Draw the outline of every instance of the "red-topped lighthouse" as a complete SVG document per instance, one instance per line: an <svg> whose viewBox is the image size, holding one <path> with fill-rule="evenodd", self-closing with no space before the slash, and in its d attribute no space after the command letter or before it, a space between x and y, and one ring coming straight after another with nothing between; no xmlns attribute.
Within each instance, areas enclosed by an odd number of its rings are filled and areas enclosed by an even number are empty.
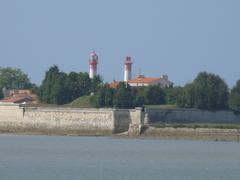
<svg viewBox="0 0 240 180"><path fill-rule="evenodd" d="M97 67L98 61L98 57L95 51L93 51L90 55L89 66L90 70L89 71L89 75L90 79L94 79L93 78L97 73Z"/></svg>
<svg viewBox="0 0 240 180"><path fill-rule="evenodd" d="M130 56L127 56L125 60L124 67L124 82L128 82L126 81L131 80L131 76L132 66L133 63Z"/></svg>

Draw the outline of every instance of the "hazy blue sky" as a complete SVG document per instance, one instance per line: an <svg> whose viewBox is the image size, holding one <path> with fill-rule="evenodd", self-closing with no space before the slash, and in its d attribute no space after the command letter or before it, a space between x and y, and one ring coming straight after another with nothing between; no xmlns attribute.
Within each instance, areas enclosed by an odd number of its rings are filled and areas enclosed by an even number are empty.
<svg viewBox="0 0 240 180"><path fill-rule="evenodd" d="M159 76L163 74L168 74L170 79L177 85L183 85L195 78L199 71L208 71L219 74L231 87L240 76L240 0L166 0L104 0L0 0L0 66L4 67L8 66L21 68L29 75L32 81L39 84L43 79L45 71L53 64L57 64L62 71L88 71L88 61L90 52L95 49L99 56L100 63L98 68L105 81L123 80L123 61L126 55L131 55L134 61L133 74L137 75L140 67L143 74L147 76Z"/></svg>

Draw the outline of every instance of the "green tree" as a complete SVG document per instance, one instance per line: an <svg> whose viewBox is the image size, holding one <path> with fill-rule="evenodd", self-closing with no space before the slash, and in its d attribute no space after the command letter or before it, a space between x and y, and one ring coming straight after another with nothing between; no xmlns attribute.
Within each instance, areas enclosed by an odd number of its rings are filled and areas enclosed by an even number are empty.
<svg viewBox="0 0 240 180"><path fill-rule="evenodd" d="M105 100L105 107L113 107L113 99L115 94L115 90L111 88L107 85L105 91L104 102Z"/></svg>
<svg viewBox="0 0 240 180"><path fill-rule="evenodd" d="M126 84L123 82L121 82L118 87L115 94L113 102L114 106L114 107L119 108L127 109L128 108L132 108L133 106L131 92L131 87L127 84Z"/></svg>
<svg viewBox="0 0 240 180"><path fill-rule="evenodd" d="M132 94L131 94L133 98L133 106L136 107L140 107L144 105L145 103L146 91L146 87L136 87L132 88Z"/></svg>
<svg viewBox="0 0 240 180"><path fill-rule="evenodd" d="M156 85L152 86L148 86L146 90L146 95L145 100L146 104L151 105L160 105L165 103L165 94L163 90L160 86Z"/></svg>
<svg viewBox="0 0 240 180"><path fill-rule="evenodd" d="M99 88L98 92L93 95L95 96L91 96L94 98L91 98L92 103L91 101L91 103L95 106L93 107L100 108L105 106L105 89L107 88L103 87L100 87L102 88Z"/></svg>
<svg viewBox="0 0 240 180"><path fill-rule="evenodd" d="M60 72L59 68L55 65L51 66L47 72L46 71L45 77L40 87L38 92L41 102L52 104L63 104L68 103L79 97L86 95L88 95L92 92L96 92L102 84L102 80L100 76L96 76L91 80L89 77L88 73L82 73L70 72L69 74L63 73L65 72Z"/></svg>
<svg viewBox="0 0 240 180"><path fill-rule="evenodd" d="M92 101L95 107L99 108L100 107L113 107L113 99L115 92L115 90L111 88L110 88L108 84L104 84L106 85L99 87L99 89L95 95L94 96L96 97L92 98Z"/></svg>
<svg viewBox="0 0 240 180"><path fill-rule="evenodd" d="M66 100L66 102L74 101L73 100L81 96L88 95L90 92L91 81L87 73L82 73L70 72L67 76L64 82L65 86Z"/></svg>
<svg viewBox="0 0 240 180"><path fill-rule="evenodd" d="M50 103L55 104L64 104L69 102L68 94L67 89L68 88L66 83L67 81L66 82L67 76L68 75L62 72L58 72L60 73L58 75L54 81L54 82L52 86L51 93L52 93L51 96L52 102Z"/></svg>
<svg viewBox="0 0 240 180"><path fill-rule="evenodd" d="M240 80L238 80L235 86L232 88L229 99L229 105L232 110L236 112L240 113Z"/></svg>
<svg viewBox="0 0 240 180"><path fill-rule="evenodd" d="M74 72L70 72L67 76L65 82L64 81L65 87L66 100L68 101L72 101L77 98L81 96L82 94L81 95L81 90L79 82L79 80L78 80L80 75L78 73Z"/></svg>
<svg viewBox="0 0 240 180"><path fill-rule="evenodd" d="M194 88L193 84L186 84L179 92L179 93L177 97L177 101L176 102L177 106L184 108L193 108L194 106Z"/></svg>
<svg viewBox="0 0 240 180"><path fill-rule="evenodd" d="M178 101L179 96L182 92L182 89L184 88L180 87L168 87L164 89L164 92L166 96L166 104L172 105L176 105L177 103L177 99Z"/></svg>
<svg viewBox="0 0 240 180"><path fill-rule="evenodd" d="M60 72L59 68L55 65L51 67L50 67L48 71L46 72L45 77L39 90L39 96L41 101L45 103L54 104L61 104L64 100L65 99L64 94L65 87L64 86L64 81L66 77L64 74L65 73Z"/></svg>
<svg viewBox="0 0 240 180"><path fill-rule="evenodd" d="M92 82L90 81L93 81L89 78L89 74L85 72L85 73L80 72L78 78L78 84L77 82L80 92L80 96L86 95L90 94L92 86Z"/></svg>
<svg viewBox="0 0 240 180"><path fill-rule="evenodd" d="M95 75L91 81L91 92L94 92L92 93L97 92L98 88L102 85L103 85L102 81L103 83L101 76L97 75L96 76Z"/></svg>
<svg viewBox="0 0 240 180"><path fill-rule="evenodd" d="M3 94L2 88L0 88L0 99L3 99L4 95Z"/></svg>
<svg viewBox="0 0 240 180"><path fill-rule="evenodd" d="M0 87L5 87L11 89L20 89L31 88L32 86L28 77L24 72L19 69L11 68L9 67L5 68L1 68L0 66Z"/></svg>
<svg viewBox="0 0 240 180"><path fill-rule="evenodd" d="M221 78L217 75L210 73L205 72L201 72L193 82L193 83L186 85L183 91L181 99L178 104L182 107L193 108L197 108L205 110L223 110L228 108L228 97L229 93L228 91L228 87L222 78Z"/></svg>

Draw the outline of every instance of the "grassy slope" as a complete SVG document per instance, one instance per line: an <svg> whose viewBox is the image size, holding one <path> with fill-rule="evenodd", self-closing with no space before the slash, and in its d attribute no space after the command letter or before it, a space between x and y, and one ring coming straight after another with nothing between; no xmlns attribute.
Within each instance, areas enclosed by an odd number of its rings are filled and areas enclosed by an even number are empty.
<svg viewBox="0 0 240 180"><path fill-rule="evenodd" d="M84 96L80 97L71 102L71 103L65 105L63 106L68 107L83 108L93 108L93 106L92 106L90 101L91 97L92 96Z"/></svg>

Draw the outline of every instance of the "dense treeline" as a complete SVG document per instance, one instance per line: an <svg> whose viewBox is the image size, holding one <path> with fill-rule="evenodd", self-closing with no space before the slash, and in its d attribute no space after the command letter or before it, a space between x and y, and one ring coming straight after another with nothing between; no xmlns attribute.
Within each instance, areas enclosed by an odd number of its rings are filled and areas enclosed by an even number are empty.
<svg viewBox="0 0 240 180"><path fill-rule="evenodd" d="M237 112L240 112L240 81L238 81L236 86L232 89L229 95L229 90L227 85L223 79L217 75L210 73L205 72L201 72L192 83L187 84L183 87L177 87L161 88L160 86L138 87L130 87L124 83L120 83L118 89L112 89L107 85L101 88L97 93L94 99L94 104L98 107L108 107L125 108L129 108L146 105L159 105L163 104L172 105L176 105L183 108L195 108L205 110L228 110L229 108Z"/></svg>
<svg viewBox="0 0 240 180"><path fill-rule="evenodd" d="M115 89L110 88L108 84L106 84L100 88L100 89L96 94L92 100L93 100L93 104L97 107L107 107L126 108L130 108L137 107L149 104L154 105L158 105L165 104L165 93L163 89L158 86L141 87L135 88L131 87L127 84L121 82L117 88Z"/></svg>
<svg viewBox="0 0 240 180"><path fill-rule="evenodd" d="M98 88L102 82L102 80L100 76L96 76L91 80L89 77L88 73L81 73L71 72L68 74L60 71L58 67L55 65L51 67L50 67L48 71L46 72L45 77L39 89L38 94L41 102L51 104L59 104L59 105L63 104L68 103L81 96L88 95L92 92L95 92Z"/></svg>
<svg viewBox="0 0 240 180"><path fill-rule="evenodd" d="M175 105L184 108L196 108L206 110L226 110L230 109L236 112L240 112L240 79L230 91L227 85L222 78L215 74L204 72L199 73L192 83L187 84L183 87L175 87L161 88L160 86L138 87L130 87L129 85L122 82L116 89L110 88L109 84L104 84L100 76L95 76L94 79L90 79L88 73L79 73L73 72L67 73L61 72L55 64L54 66L50 67L46 73L44 79L39 87L31 83L27 75L19 69L9 68L0 68L0 88L17 89L31 89L38 94L39 98L42 103L55 104L65 104L70 102L81 96L87 96L91 95L91 102L94 107L105 107L128 108L132 108L147 105ZM0 99L3 98L3 94L0 90Z"/></svg>

